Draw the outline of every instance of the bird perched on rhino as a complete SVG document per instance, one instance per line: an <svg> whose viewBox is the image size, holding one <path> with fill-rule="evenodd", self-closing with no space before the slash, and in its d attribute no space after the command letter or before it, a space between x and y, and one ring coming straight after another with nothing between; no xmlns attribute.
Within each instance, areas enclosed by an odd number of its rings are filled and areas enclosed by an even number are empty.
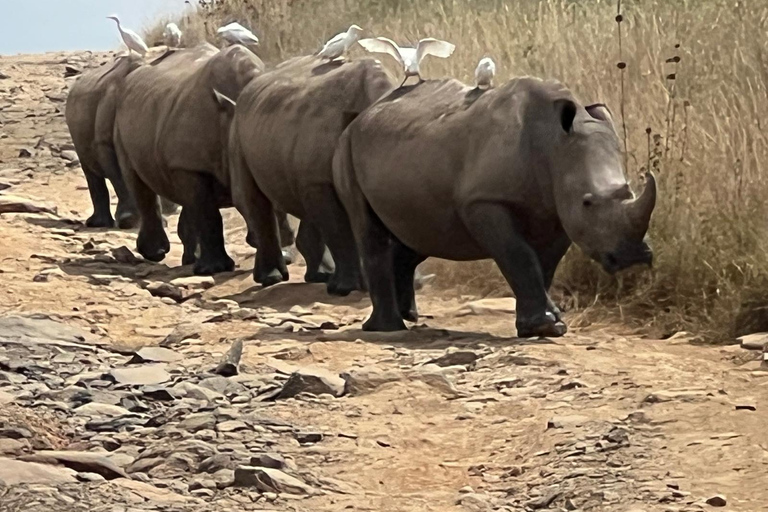
<svg viewBox="0 0 768 512"><path fill-rule="evenodd" d="M245 27L236 22L233 22L218 29L217 34L221 36L224 40L230 44L241 44L245 46L254 45L258 45L259 41L258 37Z"/></svg>
<svg viewBox="0 0 768 512"><path fill-rule="evenodd" d="M357 25L352 24L346 32L339 33L326 42L324 46L317 55L319 58L326 59L331 61L343 56L359 39L363 29Z"/></svg>
<svg viewBox="0 0 768 512"><path fill-rule="evenodd" d="M389 54L394 58L403 66L405 77L400 86L401 88L410 76L419 76L419 83L424 81L420 74L419 67L420 63L427 55L431 55L442 58L447 58L451 56L455 49L455 45L450 43L432 38L421 39L416 47L400 47L393 41L384 37L362 39L358 43L369 52Z"/></svg>
<svg viewBox="0 0 768 512"><path fill-rule="evenodd" d="M491 58L487 57L480 60L475 71L476 85L478 89L489 89L492 85L492 81L495 75L496 69L495 63Z"/></svg>
<svg viewBox="0 0 768 512"><path fill-rule="evenodd" d="M168 48L177 48L181 45L182 32L179 27L174 23L172 22L167 24L165 28L164 35L165 43Z"/></svg>
<svg viewBox="0 0 768 512"><path fill-rule="evenodd" d="M107 19L111 19L115 21L123 41L129 50L129 54L134 51L144 57L148 51L148 47L141 37L137 33L132 30L127 28L123 28L119 19L116 15L107 16Z"/></svg>

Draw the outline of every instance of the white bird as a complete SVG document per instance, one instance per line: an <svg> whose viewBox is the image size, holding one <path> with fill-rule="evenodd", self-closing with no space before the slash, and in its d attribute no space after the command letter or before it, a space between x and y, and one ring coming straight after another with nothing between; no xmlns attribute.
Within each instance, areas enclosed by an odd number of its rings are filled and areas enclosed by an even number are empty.
<svg viewBox="0 0 768 512"><path fill-rule="evenodd" d="M475 71L476 84L478 89L489 89L492 85L492 81L495 75L496 69L495 63L491 58L487 57L480 60Z"/></svg>
<svg viewBox="0 0 768 512"><path fill-rule="evenodd" d="M258 37L249 30L238 23L234 22L218 29L217 32L223 39L231 44L258 45L259 41Z"/></svg>
<svg viewBox="0 0 768 512"><path fill-rule="evenodd" d="M338 34L326 42L323 48L317 55L318 57L326 59L333 60L345 54L359 39L363 31L363 29L357 25L351 25L347 31Z"/></svg>
<svg viewBox="0 0 768 512"><path fill-rule="evenodd" d="M116 16L108 16L107 18L115 21L123 41L128 48L129 52L134 51L138 53L142 56L145 56L148 51L148 47L141 37L135 32L129 29L122 27L119 18Z"/></svg>
<svg viewBox="0 0 768 512"><path fill-rule="evenodd" d="M403 66L405 74L405 78L401 86L402 87L410 76L419 76L420 82L424 81L419 74L419 64L427 55L431 55L442 58L448 58L452 54L456 46L450 43L432 38L427 38L420 40L416 48L408 47L400 47L390 39L383 37L363 39L359 41L360 45L368 51L378 53L387 53L397 60Z"/></svg>
<svg viewBox="0 0 768 512"><path fill-rule="evenodd" d="M178 26L172 22L166 25L164 33L165 43L170 48L172 47L177 48L181 45L182 32Z"/></svg>

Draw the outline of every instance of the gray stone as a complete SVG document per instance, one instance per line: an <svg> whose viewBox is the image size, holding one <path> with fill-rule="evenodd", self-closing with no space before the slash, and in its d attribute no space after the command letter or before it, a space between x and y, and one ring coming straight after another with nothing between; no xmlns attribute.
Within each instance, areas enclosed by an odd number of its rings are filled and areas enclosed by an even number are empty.
<svg viewBox="0 0 768 512"><path fill-rule="evenodd" d="M188 288L200 288L205 289L215 286L215 279L211 276L190 276L188 277L182 277L171 280L170 284L177 287Z"/></svg>
<svg viewBox="0 0 768 512"><path fill-rule="evenodd" d="M12 486L22 484L57 484L72 483L76 482L76 472L67 468L4 458L0 458L0 487L4 486Z"/></svg>
<svg viewBox="0 0 768 512"><path fill-rule="evenodd" d="M181 382L175 385L172 389L175 393L182 397L192 398L198 400L213 402L218 399L224 398L224 395L209 388L201 386L185 381L186 382Z"/></svg>
<svg viewBox="0 0 768 512"><path fill-rule="evenodd" d="M87 472L101 474L105 479L124 478L128 478L128 475L110 459L97 453L69 451L40 451L33 454L20 457L20 459L29 462L60 464L78 472Z"/></svg>
<svg viewBox="0 0 768 512"><path fill-rule="evenodd" d="M339 375L323 369L319 368L306 367L292 373L279 393L278 398L288 398L293 397L300 393L308 393L318 395L326 393L336 397L342 396L345 388L345 381Z"/></svg>
<svg viewBox="0 0 768 512"><path fill-rule="evenodd" d="M217 424L215 429L221 432L234 432L240 430L246 430L249 428L245 422L238 420L229 420Z"/></svg>
<svg viewBox="0 0 768 512"><path fill-rule="evenodd" d="M114 259L119 263L134 265L136 265L143 262L143 260L135 256L133 252L129 248L125 246L121 246L111 250L111 253Z"/></svg>
<svg viewBox="0 0 768 512"><path fill-rule="evenodd" d="M264 453L251 458L250 462L251 466L264 467L281 470L287 467L287 463L284 457L278 454L270 453Z"/></svg>
<svg viewBox="0 0 768 512"><path fill-rule="evenodd" d="M765 350L768 345L768 333L756 333L740 337L738 340L741 344L741 347L748 350L758 350L760 351Z"/></svg>
<svg viewBox="0 0 768 512"><path fill-rule="evenodd" d="M211 413L194 413L187 416L179 423L178 428L191 432L195 432L206 429L213 429L216 425L216 417Z"/></svg>
<svg viewBox="0 0 768 512"><path fill-rule="evenodd" d="M169 349L161 347L143 347L135 352L133 358L129 363L137 364L144 363L170 363L179 361L183 358L181 355Z"/></svg>
<svg viewBox="0 0 768 512"><path fill-rule="evenodd" d="M472 364L480 357L475 352L467 350L458 350L449 352L437 358L431 360L424 364L435 364L440 367L459 366L463 366Z"/></svg>
<svg viewBox="0 0 768 512"><path fill-rule="evenodd" d="M706 500L706 504L707 504L713 507L724 507L728 504L725 496L721 495L716 495L711 497Z"/></svg>
<svg viewBox="0 0 768 512"><path fill-rule="evenodd" d="M148 365L131 368L119 368L111 370L109 374L116 383L129 385L156 385L161 384L170 380L170 375L167 373L165 364L156 364L152 365Z"/></svg>
<svg viewBox="0 0 768 512"><path fill-rule="evenodd" d="M151 282L146 285L146 290L150 292L150 294L156 297L166 297L178 302L182 302L184 298L184 295L182 290L168 283L162 282Z"/></svg>
<svg viewBox="0 0 768 512"><path fill-rule="evenodd" d="M20 455L26 451L30 449L30 443L25 439L18 439L0 438L0 456L7 455Z"/></svg>
<svg viewBox="0 0 768 512"><path fill-rule="evenodd" d="M373 366L367 366L369 367L357 368L342 373L341 377L345 380L345 394L352 396L357 396L366 394L374 391L383 385L401 380L405 378L401 372L393 371L384 371Z"/></svg>
<svg viewBox="0 0 768 512"><path fill-rule="evenodd" d="M44 315L33 315L28 317L16 316L0 317L0 341L7 344L34 345L51 345L68 348L80 348L88 350L94 350L93 344L99 343L99 339L90 333L51 319Z"/></svg>
<svg viewBox="0 0 768 512"><path fill-rule="evenodd" d="M236 465L230 455L223 453L219 453L203 460L200 464L198 469L200 472L211 473L215 473L223 469L233 470Z"/></svg>
<svg viewBox="0 0 768 512"><path fill-rule="evenodd" d="M93 402L82 405L74 409L75 414L84 416L97 417L116 417L131 414L131 412L122 407L115 405Z"/></svg>
<svg viewBox="0 0 768 512"><path fill-rule="evenodd" d="M270 468L250 466L240 466L235 470L234 477L234 485L245 487L254 487L263 492L269 492L284 493L300 495L312 495L318 493L314 489L300 480L278 470Z"/></svg>
<svg viewBox="0 0 768 512"><path fill-rule="evenodd" d="M0 214L11 213L47 213L57 215L57 210L56 206L50 205L40 202L35 201L30 199L8 194L0 194Z"/></svg>

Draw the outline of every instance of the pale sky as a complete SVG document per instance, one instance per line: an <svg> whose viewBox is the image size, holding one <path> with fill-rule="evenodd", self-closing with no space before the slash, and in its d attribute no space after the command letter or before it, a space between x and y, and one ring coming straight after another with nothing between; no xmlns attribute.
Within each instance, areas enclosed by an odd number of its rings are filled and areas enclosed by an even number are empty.
<svg viewBox="0 0 768 512"><path fill-rule="evenodd" d="M104 17L114 14L118 15L124 27L130 28L141 34L143 29L159 16L182 12L186 6L183 0L0 0L0 55L68 50L107 50L120 48L121 40L115 22Z"/></svg>

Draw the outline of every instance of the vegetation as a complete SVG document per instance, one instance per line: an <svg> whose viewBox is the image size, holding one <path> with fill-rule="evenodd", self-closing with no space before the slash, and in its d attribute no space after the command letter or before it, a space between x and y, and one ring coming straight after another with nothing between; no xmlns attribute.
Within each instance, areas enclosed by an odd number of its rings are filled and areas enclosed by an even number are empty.
<svg viewBox="0 0 768 512"><path fill-rule="evenodd" d="M768 0L629 0L527 0L222 0L187 11L180 23L188 45L203 39L215 40L215 28L235 20L253 28L262 39L261 57L272 64L294 55L316 51L327 38L356 22L373 35L386 35L401 43L432 35L458 44L453 58L426 61L423 74L428 77L452 76L469 82L478 59L488 54L496 60L499 80L526 74L562 80L585 102L604 102L612 109L626 146L627 173L638 191L644 169L654 168L659 182L659 200L650 233L656 256L653 272L635 271L616 277L607 276L574 248L560 268L556 284L562 299L586 314L578 317L592 320L605 313L621 314L624 320L670 333L682 329L704 331L720 339L755 330L768 330L768 258L766 254L766 203L768 179L762 169L768 162L768 142L764 131L768 109L768 59L764 47L768 10ZM486 290L502 289L499 275L489 262L471 264L439 264L443 284L463 283Z"/></svg>

